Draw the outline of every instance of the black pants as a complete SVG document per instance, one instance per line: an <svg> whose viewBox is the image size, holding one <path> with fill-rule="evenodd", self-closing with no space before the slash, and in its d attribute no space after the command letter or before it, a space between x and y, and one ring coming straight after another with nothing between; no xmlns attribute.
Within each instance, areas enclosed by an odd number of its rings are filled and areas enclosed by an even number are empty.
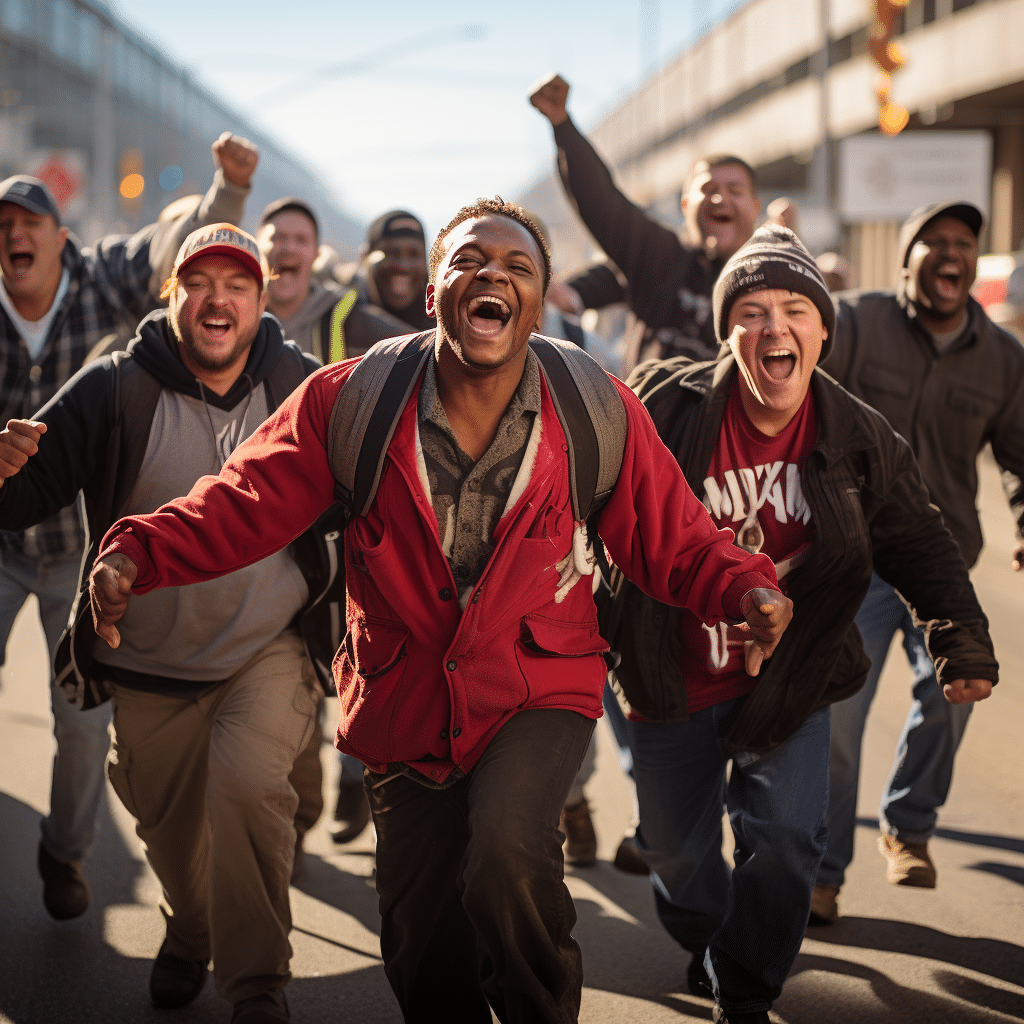
<svg viewBox="0 0 1024 1024"><path fill-rule="evenodd" d="M377 835L377 883L382 921L381 944L386 973L408 1024L440 1020L490 1024L490 1005L503 1024L544 1021L560 1024L577 1021L582 987L582 956L571 932L577 916L563 879L562 834L558 829L559 815L594 728L594 721L571 711L535 709L518 713L500 729L470 773L446 790L432 790L402 775L380 784L382 777L367 771L366 778Z"/></svg>

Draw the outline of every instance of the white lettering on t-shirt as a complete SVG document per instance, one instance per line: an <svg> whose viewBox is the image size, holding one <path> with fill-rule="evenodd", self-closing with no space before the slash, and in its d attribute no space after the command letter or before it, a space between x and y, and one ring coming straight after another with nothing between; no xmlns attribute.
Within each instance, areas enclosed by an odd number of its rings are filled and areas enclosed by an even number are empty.
<svg viewBox="0 0 1024 1024"><path fill-rule="evenodd" d="M811 513L803 494L799 468L796 464L785 464L780 461L748 468L731 469L724 471L724 480L721 484L709 476L705 481L705 505L716 520L730 519L734 522L746 521L751 511L758 511L767 503L772 507L777 523L784 524L790 521L809 522Z"/></svg>

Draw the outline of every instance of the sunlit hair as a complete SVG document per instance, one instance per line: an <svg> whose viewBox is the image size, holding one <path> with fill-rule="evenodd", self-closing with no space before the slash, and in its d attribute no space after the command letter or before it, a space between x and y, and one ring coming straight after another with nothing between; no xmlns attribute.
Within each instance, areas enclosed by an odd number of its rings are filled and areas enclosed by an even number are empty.
<svg viewBox="0 0 1024 1024"><path fill-rule="evenodd" d="M551 258L549 249L542 233L523 207L514 202L507 202L499 196L492 198L480 198L473 204L461 208L452 219L439 233L430 249L429 258L430 282L435 280L437 269L446 254L445 240L452 230L460 224L470 219L489 216L503 216L518 222L528 230L536 242L542 256L544 268L543 285L545 294L551 279Z"/></svg>
<svg viewBox="0 0 1024 1024"><path fill-rule="evenodd" d="M732 154L715 154L698 158L691 167L686 177L683 189L684 193L688 191L694 179L699 175L718 167L730 165L738 166L744 170L749 180L752 193L756 192L758 184L755 170L744 159Z"/></svg>

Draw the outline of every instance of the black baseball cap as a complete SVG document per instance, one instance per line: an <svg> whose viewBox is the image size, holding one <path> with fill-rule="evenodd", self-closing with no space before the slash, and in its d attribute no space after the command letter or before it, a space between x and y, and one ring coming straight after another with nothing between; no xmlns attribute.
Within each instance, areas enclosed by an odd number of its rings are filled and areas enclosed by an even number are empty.
<svg viewBox="0 0 1024 1024"><path fill-rule="evenodd" d="M370 226L367 233L367 243L371 249L376 248L385 238L400 237L410 237L417 238L425 244L424 229L419 219L409 212L404 210L393 210L379 216Z"/></svg>
<svg viewBox="0 0 1024 1024"><path fill-rule="evenodd" d="M14 175L0 183L0 202L10 202L39 215L51 216L59 226L61 222L60 210L49 188L41 179L28 175Z"/></svg>
<svg viewBox="0 0 1024 1024"><path fill-rule="evenodd" d="M311 207L304 201L297 197L287 196L276 200L267 205L261 214L259 223L261 227L277 215L285 211L295 211L304 214L313 224L315 236L319 241L319 226L318 221Z"/></svg>
<svg viewBox="0 0 1024 1024"><path fill-rule="evenodd" d="M981 210L972 204L964 201L927 204L914 211L901 226L899 238L899 251L902 257L902 265L906 267L910 251L917 238L930 222L941 216L949 216L961 220L977 238L980 233L984 220Z"/></svg>

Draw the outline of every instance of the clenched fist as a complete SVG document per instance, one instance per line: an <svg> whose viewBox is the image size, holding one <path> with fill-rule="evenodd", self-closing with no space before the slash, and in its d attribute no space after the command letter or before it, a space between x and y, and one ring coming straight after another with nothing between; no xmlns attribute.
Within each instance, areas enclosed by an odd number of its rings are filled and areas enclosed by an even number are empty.
<svg viewBox="0 0 1024 1024"><path fill-rule="evenodd" d="M544 115L551 123L553 127L565 122L568 117L566 106L569 89L569 85L559 74L552 74L534 85L531 89L529 96L530 103Z"/></svg>
<svg viewBox="0 0 1024 1024"><path fill-rule="evenodd" d="M758 676L762 662L772 655L782 635L792 619L794 602L779 592L765 588L759 588L747 592L741 602L741 610L746 621L746 629L753 638L746 641L745 664L747 673L752 676Z"/></svg>
<svg viewBox="0 0 1024 1024"><path fill-rule="evenodd" d="M90 602L96 634L107 642L111 648L119 647L120 635L114 624L124 615L131 595L131 588L138 574L136 564L125 555L116 552L104 559L95 561L90 577Z"/></svg>
<svg viewBox="0 0 1024 1024"><path fill-rule="evenodd" d="M226 131L213 143L211 148L214 164L222 170L226 180L237 187L248 188L259 159L258 147L247 139Z"/></svg>

